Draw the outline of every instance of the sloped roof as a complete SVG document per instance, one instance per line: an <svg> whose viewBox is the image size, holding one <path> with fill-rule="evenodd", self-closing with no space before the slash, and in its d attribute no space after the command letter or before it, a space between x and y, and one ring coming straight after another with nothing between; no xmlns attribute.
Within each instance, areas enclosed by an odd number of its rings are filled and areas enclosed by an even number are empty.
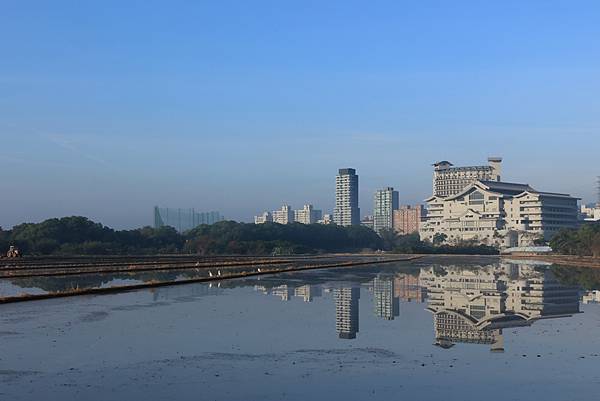
<svg viewBox="0 0 600 401"><path fill-rule="evenodd" d="M492 192L500 193L506 195L516 195L525 192L537 192L536 190L527 184L513 183L497 181L491 181L481 180L479 182Z"/></svg>

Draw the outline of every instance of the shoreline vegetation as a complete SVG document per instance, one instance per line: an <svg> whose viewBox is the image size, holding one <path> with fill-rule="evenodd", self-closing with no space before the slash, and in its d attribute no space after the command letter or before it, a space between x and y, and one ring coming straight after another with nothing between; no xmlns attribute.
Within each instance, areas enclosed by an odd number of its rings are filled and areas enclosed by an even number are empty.
<svg viewBox="0 0 600 401"><path fill-rule="evenodd" d="M455 254L492 255L500 253L496 248L467 242L451 246L440 243L431 243L420 240L418 234L398 235L389 230L379 235L369 228L361 226L347 227L317 224L307 225L297 223L284 225L274 223L256 224L224 221L209 225L202 225L181 234L171 227L152 228L146 227L130 230L115 230L80 216L47 219L40 223L24 223L7 230L0 229L0 251L5 252L11 244L17 246L24 256L121 255L194 255L205 256L228 255L278 256L335 253L360 253L385 251L396 254Z"/></svg>

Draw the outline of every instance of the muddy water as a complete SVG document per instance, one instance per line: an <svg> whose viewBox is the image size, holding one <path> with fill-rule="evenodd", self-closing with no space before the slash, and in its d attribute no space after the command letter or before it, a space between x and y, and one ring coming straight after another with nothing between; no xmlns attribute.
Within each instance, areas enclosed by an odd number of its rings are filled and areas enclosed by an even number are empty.
<svg viewBox="0 0 600 401"><path fill-rule="evenodd" d="M409 398L432 400L520 400L524 399L565 400L595 399L600 390L600 310L595 279L590 274L522 262L502 263L495 259L452 259L430 258L411 263L283 274L205 284L194 284L107 295L48 300L0 306L0 400L163 400L170 399L193 400L385 400ZM25 283L30 291L58 283ZM5 283L5 287L18 292L19 283Z"/></svg>

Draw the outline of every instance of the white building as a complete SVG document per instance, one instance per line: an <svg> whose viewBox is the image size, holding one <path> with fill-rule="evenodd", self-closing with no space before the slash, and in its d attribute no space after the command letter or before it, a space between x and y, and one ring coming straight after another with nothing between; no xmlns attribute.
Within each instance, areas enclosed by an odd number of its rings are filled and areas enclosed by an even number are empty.
<svg viewBox="0 0 600 401"><path fill-rule="evenodd" d="M254 216L254 220L255 224L263 224L269 222L273 222L273 217L271 213L269 212L264 212L260 215L256 216Z"/></svg>
<svg viewBox="0 0 600 401"><path fill-rule="evenodd" d="M581 220L588 221L600 221L600 206L596 205L595 207L590 207L585 205L581 205L580 214L580 216Z"/></svg>
<svg viewBox="0 0 600 401"><path fill-rule="evenodd" d="M333 224L333 218L331 214L324 214L322 218L316 222L319 224Z"/></svg>
<svg viewBox="0 0 600 401"><path fill-rule="evenodd" d="M336 196L334 214L334 223L341 226L360 225L360 210L358 204L358 178L355 169L349 168L341 169L336 177Z"/></svg>
<svg viewBox="0 0 600 401"><path fill-rule="evenodd" d="M273 211L272 214L273 218L273 222L281 224L290 224L294 222L294 213L290 206L286 204L283 204L280 210Z"/></svg>
<svg viewBox="0 0 600 401"><path fill-rule="evenodd" d="M479 166L453 167L453 164L447 161L443 161L433 164L434 168L433 183L433 196L445 197L453 195L463 190L465 187L478 180L495 181L500 181L501 166L502 158L496 157L489 157L487 166Z"/></svg>
<svg viewBox="0 0 600 401"><path fill-rule="evenodd" d="M393 212L399 208L399 198L398 191L394 191L393 187L388 187L381 190L377 190L374 196L373 228L378 233L386 229L393 230Z"/></svg>
<svg viewBox="0 0 600 401"><path fill-rule="evenodd" d="M322 211L320 210L314 209L313 205L309 204L305 204L302 209L296 210L294 212L294 220L299 223L306 224L314 224L321 220L322 220Z"/></svg>
<svg viewBox="0 0 600 401"><path fill-rule="evenodd" d="M448 243L468 241L502 247L530 245L535 239L542 238L548 240L561 228L576 228L578 224L577 218L578 212L577 199L567 194L540 192L527 185L492 181L476 181L453 196L443 197L434 195L427 200L427 214L419 230L421 239L433 241L436 234L444 234Z"/></svg>

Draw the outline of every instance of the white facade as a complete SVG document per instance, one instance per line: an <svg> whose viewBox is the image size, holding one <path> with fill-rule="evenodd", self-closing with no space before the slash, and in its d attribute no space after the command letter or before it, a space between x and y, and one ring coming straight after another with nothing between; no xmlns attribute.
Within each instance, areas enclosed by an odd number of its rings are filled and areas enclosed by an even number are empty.
<svg viewBox="0 0 600 401"><path fill-rule="evenodd" d="M588 207L584 205L581 205L580 213L581 217L582 220L589 221L600 221L600 206L592 207Z"/></svg>
<svg viewBox="0 0 600 401"><path fill-rule="evenodd" d="M322 218L316 222L319 224L333 224L333 218L331 214L324 214Z"/></svg>
<svg viewBox="0 0 600 401"><path fill-rule="evenodd" d="M339 173L336 177L336 196L334 214L334 220L335 224L343 226L358 225L360 224L360 210L358 206L358 178L355 169L349 168L339 169Z"/></svg>
<svg viewBox="0 0 600 401"><path fill-rule="evenodd" d="M420 232L421 239L433 241L436 234L445 234L447 243L457 243L463 241L468 241L502 247L530 245L535 239L542 238L548 240L561 228L577 228L577 199L567 194L549 193L536 191L528 185L490 181L477 181L456 195L443 198L438 196L433 196L427 200L427 215L421 225Z"/></svg>
<svg viewBox="0 0 600 401"><path fill-rule="evenodd" d="M294 212L294 220L299 223L306 224L314 224L318 222L318 221L322 219L322 211L320 210L314 209L313 205L309 204L305 204L302 209L296 210Z"/></svg>
<svg viewBox="0 0 600 401"><path fill-rule="evenodd" d="M374 198L373 227L374 231L378 233L386 229L393 230L393 212L399 208L399 197L398 192L391 187L388 187L384 189L376 191Z"/></svg>
<svg viewBox="0 0 600 401"><path fill-rule="evenodd" d="M269 222L273 222L273 217L271 213L269 212L264 212L260 215L256 216L254 216L254 220L255 224L263 224Z"/></svg>
<svg viewBox="0 0 600 401"><path fill-rule="evenodd" d="M446 197L459 193L467 186L478 180L495 181L500 181L501 165L502 159L498 157L489 157L487 166L479 166L453 167L453 164L447 161L442 161L434 164L433 187L433 196Z"/></svg>
<svg viewBox="0 0 600 401"><path fill-rule="evenodd" d="M290 224L294 222L294 213L290 206L284 203L280 210L273 211L272 214L273 218L273 222L281 224Z"/></svg>

